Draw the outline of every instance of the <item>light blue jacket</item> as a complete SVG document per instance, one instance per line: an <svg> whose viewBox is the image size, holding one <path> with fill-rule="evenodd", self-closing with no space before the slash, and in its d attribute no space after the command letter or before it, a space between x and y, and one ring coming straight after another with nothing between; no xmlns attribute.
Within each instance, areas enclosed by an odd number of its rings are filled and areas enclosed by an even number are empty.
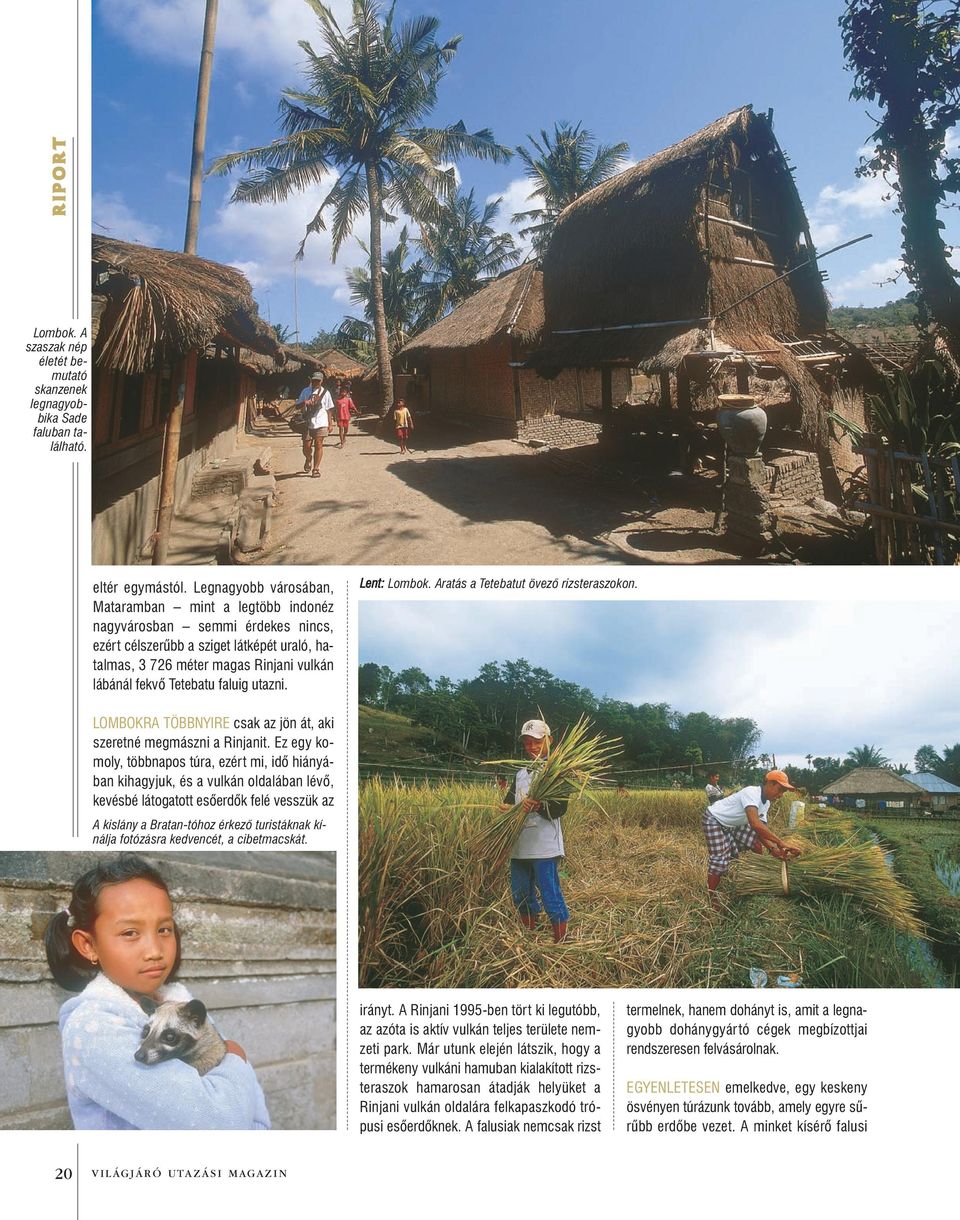
<svg viewBox="0 0 960 1220"><path fill-rule="evenodd" d="M205 1130L269 1129L270 1123L263 1094L252 1067L235 1054L227 1054L219 1065L203 1076L179 1059L147 1067L134 1059L147 1018L136 1000L100 973L77 995L62 1005L59 1017L69 1109L76 1129ZM183 1001L193 998L182 984L172 983L157 990L156 999Z"/></svg>

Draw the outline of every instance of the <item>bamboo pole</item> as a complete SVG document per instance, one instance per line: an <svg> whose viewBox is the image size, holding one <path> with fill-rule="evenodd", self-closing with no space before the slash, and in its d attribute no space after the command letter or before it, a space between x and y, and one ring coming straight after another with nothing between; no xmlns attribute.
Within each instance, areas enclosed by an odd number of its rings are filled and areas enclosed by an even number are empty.
<svg viewBox="0 0 960 1220"><path fill-rule="evenodd" d="M199 225L204 149L217 14L218 0L206 0L206 5L199 71L192 150L190 191L183 252L196 255ZM166 563L174 514L176 491L176 476L180 450L186 381L185 368L183 387L171 409L165 427L154 548L152 562L155 567Z"/></svg>

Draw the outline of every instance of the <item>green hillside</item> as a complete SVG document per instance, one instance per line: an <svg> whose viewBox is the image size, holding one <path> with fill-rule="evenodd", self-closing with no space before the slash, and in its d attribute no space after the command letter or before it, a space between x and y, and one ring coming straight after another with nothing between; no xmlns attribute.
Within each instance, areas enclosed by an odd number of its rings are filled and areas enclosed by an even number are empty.
<svg viewBox="0 0 960 1220"><path fill-rule="evenodd" d="M417 767L423 767L425 774L434 768L459 770L464 767L472 767L455 742L435 730L414 724L408 717L360 704L358 711L358 752L362 773L367 774L371 768L383 768L397 765L399 774L415 776Z"/></svg>

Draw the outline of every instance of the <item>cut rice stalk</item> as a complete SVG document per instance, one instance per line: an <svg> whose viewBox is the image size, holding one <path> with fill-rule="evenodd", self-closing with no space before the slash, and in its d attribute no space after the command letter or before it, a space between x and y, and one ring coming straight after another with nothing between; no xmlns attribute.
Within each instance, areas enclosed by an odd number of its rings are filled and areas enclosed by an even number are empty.
<svg viewBox="0 0 960 1220"><path fill-rule="evenodd" d="M589 737L592 722L582 715L553 749L545 761L531 764L531 759L493 760L484 766L534 767L533 777L526 799L542 803L572 799L583 794L587 784L602 775L608 763L622 752L621 739L608 739L599 734ZM527 816L521 800L477 834L476 845L496 870L504 865Z"/></svg>
<svg viewBox="0 0 960 1220"><path fill-rule="evenodd" d="M913 897L897 880L887 866L880 846L851 839L839 844L819 845L794 838L793 843L803 843L803 854L789 862L788 881L784 881L780 861L772 857L751 854L737 862L734 878L737 891L742 895L788 893L792 895L809 896L845 893L854 897L881 919L903 932L920 937L925 933Z"/></svg>

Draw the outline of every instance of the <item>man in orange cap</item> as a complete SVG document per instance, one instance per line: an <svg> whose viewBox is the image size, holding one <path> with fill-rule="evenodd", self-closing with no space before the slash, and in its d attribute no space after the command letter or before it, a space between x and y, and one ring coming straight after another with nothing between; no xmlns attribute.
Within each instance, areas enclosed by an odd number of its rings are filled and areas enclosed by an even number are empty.
<svg viewBox="0 0 960 1220"><path fill-rule="evenodd" d="M742 851L751 849L761 855L765 847L777 859L788 859L799 855L799 849L786 845L766 824L770 803L780 798L784 792L796 790L783 771L774 770L767 773L761 786L746 787L709 805L704 813L703 822L708 854L708 888L712 905L718 906L715 892L723 875L727 872L733 859Z"/></svg>

